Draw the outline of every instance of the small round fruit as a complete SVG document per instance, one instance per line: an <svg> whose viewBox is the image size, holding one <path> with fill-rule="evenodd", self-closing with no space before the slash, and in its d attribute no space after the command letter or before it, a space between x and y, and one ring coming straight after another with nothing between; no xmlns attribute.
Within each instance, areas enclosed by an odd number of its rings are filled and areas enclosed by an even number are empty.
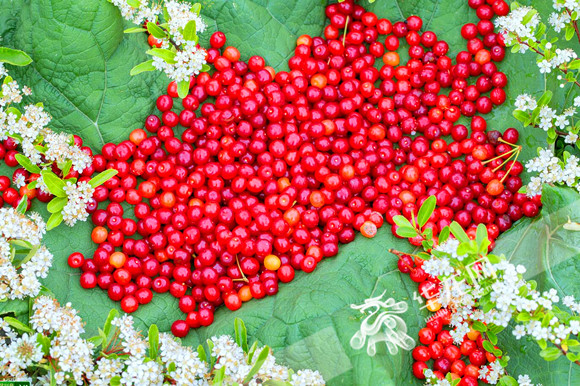
<svg viewBox="0 0 580 386"><path fill-rule="evenodd" d="M267 255L264 260L264 267L269 270L273 271L277 271L280 267L281 265L281 261L279 257L275 255Z"/></svg>
<svg viewBox="0 0 580 386"><path fill-rule="evenodd" d="M84 261L85 260L83 255L79 252L74 252L69 256L67 261L69 266L72 268L79 268L83 265Z"/></svg>
<svg viewBox="0 0 580 386"><path fill-rule="evenodd" d="M188 333L190 328L188 324L183 320L177 320L171 325L171 330L174 336L181 338L185 337Z"/></svg>

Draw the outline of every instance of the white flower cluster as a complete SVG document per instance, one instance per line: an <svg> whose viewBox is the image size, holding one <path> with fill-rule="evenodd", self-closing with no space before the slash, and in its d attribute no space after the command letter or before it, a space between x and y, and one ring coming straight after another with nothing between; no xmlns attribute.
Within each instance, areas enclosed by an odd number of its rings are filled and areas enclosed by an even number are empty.
<svg viewBox="0 0 580 386"><path fill-rule="evenodd" d="M452 267L449 259L444 257L438 258L432 255L431 259L425 261L422 266L423 270L428 274L435 277L440 276L446 276L450 275L454 272L454 268Z"/></svg>
<svg viewBox="0 0 580 386"><path fill-rule="evenodd" d="M452 311L451 322L453 329L450 333L456 344L460 344L470 329L470 324L474 321L480 321L487 325L492 324L506 328L514 316L522 312L533 314L537 312L553 309L555 304L561 300L554 288L540 293L522 278L527 269L521 265L514 265L503 259L494 264L487 259L478 261L478 272L477 277L470 277L469 284L466 280L465 275L469 268L455 268L454 272L437 277L442 283L438 300L442 305ZM536 340L546 340L558 345L571 335L577 335L580 331L580 321L574 320L566 321L554 316L547 326L543 326L541 321L532 319L517 325L512 332L518 340L528 334ZM490 383L495 383L503 373L499 368L490 367L482 370L480 378L484 378ZM487 293L494 307L485 313L477 307L476 300L480 298ZM576 314L580 312L580 303L571 296L566 296L561 302ZM446 243L445 248L450 259L457 252L450 249L457 243ZM487 283L485 288L479 287L482 282ZM440 256L437 261L444 261Z"/></svg>
<svg viewBox="0 0 580 386"><path fill-rule="evenodd" d="M536 28L540 23L540 18L538 13L534 14L528 23L524 24L523 22L526 15L534 8L525 6L517 8L505 16L497 17L495 20L495 25L503 35L505 39L506 45L510 45L518 43L518 39L525 41L529 39L534 39L534 35ZM522 43L520 51L525 52L528 47Z"/></svg>
<svg viewBox="0 0 580 386"><path fill-rule="evenodd" d="M498 361L491 362L491 364L480 369L479 374L479 379L485 379L488 383L492 384L496 384L501 376L505 374L505 370Z"/></svg>
<svg viewBox="0 0 580 386"><path fill-rule="evenodd" d="M56 366L55 380L59 384L73 382L79 385L84 384L84 376L90 377L94 368L93 358L94 344L82 338L81 335L84 331L82 320L69 303L62 308L55 299L47 296L38 297L33 306L33 314L30 319L31 326L39 333L45 335L56 334L51 340L49 352Z"/></svg>
<svg viewBox="0 0 580 386"><path fill-rule="evenodd" d="M215 368L218 369L225 367L225 376L229 383L236 382L241 384L257 359L257 354L252 358L252 362L248 361L247 355L234 341L230 336L225 335L218 337L212 337L212 342L214 345L211 355L216 358L216 363ZM259 372L253 377L249 384L252 385L257 385L267 380L271 380L286 381L295 386L309 386L324 385L325 383L322 377L317 371L307 370L301 370L289 377L288 368L276 364L274 356L270 352ZM257 348L255 352L259 352L264 348Z"/></svg>
<svg viewBox="0 0 580 386"><path fill-rule="evenodd" d="M526 165L527 170L533 172L539 172L538 176L532 177L527 187L527 194L531 197L541 193L542 184L563 184L572 187L576 187L580 192L580 184L577 184L577 181L580 176L580 159L574 155L570 155L565 162L554 156L551 150L547 149L540 149L538 157L533 158L528 161Z"/></svg>
<svg viewBox="0 0 580 386"><path fill-rule="evenodd" d="M45 134L44 138L46 150L45 155L47 161L55 162L58 164L65 164L68 160L72 161L72 168L80 173L87 167L91 165L92 161L91 156L84 152L79 147L74 145L72 135L65 133L58 133L50 132Z"/></svg>
<svg viewBox="0 0 580 386"><path fill-rule="evenodd" d="M4 320L0 320L0 351L2 354L0 357L0 375L7 376L18 379L27 377L24 370L33 364L38 362L42 359L43 355L41 347L37 342L37 334L25 334L18 336Z"/></svg>
<svg viewBox="0 0 580 386"><path fill-rule="evenodd" d="M143 1L139 3L139 7L135 8L128 4L128 0L111 0L112 4L118 7L120 11L122 16L127 20L131 21L136 24L141 24L146 21L156 22L157 17L161 10L160 6L157 4L153 4L150 6L148 0Z"/></svg>
<svg viewBox="0 0 580 386"><path fill-rule="evenodd" d="M31 376L26 371L30 366L47 362L38 339L38 334L50 338L49 353L57 384L83 384L110 385L114 379L124 385L157 385L172 384L182 386L196 385L209 386L213 376L218 369L225 367L225 384L242 383L257 360L257 353L250 362L247 355L230 336L211 337L214 347L211 353L216 364L212 370L191 347L182 346L176 338L166 333L159 334L157 360L149 357L149 341L135 329L132 316L126 315L114 318L110 324L117 329L107 347L120 357L107 357L90 342L80 337L84 330L82 321L70 304L61 307L55 299L47 296L40 296L35 301L29 326L36 332L19 336L4 320L0 319L0 377L22 378ZM277 364L271 350L264 363L248 384L252 386L257 386L268 380L286 381L295 386L316 386L325 384L323 378L317 371L301 370L291 376L288 368ZM38 378L39 384L50 384L50 377L43 376ZM261 352L264 348L257 348L256 353Z"/></svg>
<svg viewBox="0 0 580 386"><path fill-rule="evenodd" d="M153 57L153 66L157 69L164 72L171 79L177 82L184 81L189 81L191 76L199 74L203 66L206 62L206 51L191 43L187 42L183 47L183 49L177 52L173 63L169 63L158 57Z"/></svg>
<svg viewBox="0 0 580 386"><path fill-rule="evenodd" d="M177 82L184 81L189 81L191 76L199 74L206 61L206 51L198 47L196 41L186 39L183 35L183 30L190 21L195 21L196 34L203 32L207 26L198 14L192 11L191 3L170 0L163 3L167 19L168 38L162 39L162 48L169 49L175 48L176 54L174 59L168 61L157 56L153 56L153 66L158 70L163 72L171 79ZM119 8L123 17L137 24L141 24L145 20L153 22L157 20L157 15L161 12L161 8L155 5L149 8L149 1L142 0L138 9L131 7L126 0L112 0L113 4Z"/></svg>
<svg viewBox="0 0 580 386"><path fill-rule="evenodd" d="M550 73L552 69L556 69L563 65L565 65L577 58L576 52L571 49L563 49L557 48L555 51L555 56L550 59L544 59L538 62L538 66L540 70L540 73Z"/></svg>
<svg viewBox="0 0 580 386"><path fill-rule="evenodd" d="M193 12L192 12L190 3L182 3L178 1L171 0L164 3L169 17L168 19L169 31L174 41L178 45L182 45L183 43L190 42L195 43L195 42L186 40L183 36L182 32L185 27L190 21L194 21L196 26L196 31L200 33L204 31L207 26L200 16Z"/></svg>
<svg viewBox="0 0 580 386"><path fill-rule="evenodd" d="M0 208L0 301L11 299L20 299L31 296L36 296L40 290L41 286L39 278L45 278L52 263L53 256L41 242L46 229L46 225L38 213L31 213L28 217L19 213L13 208ZM30 249L29 256L25 257L20 267L15 267L13 263L13 255L15 244L24 245Z"/></svg>
<svg viewBox="0 0 580 386"><path fill-rule="evenodd" d="M68 197L68 201L62 211L63 220L67 225L72 226L78 221L84 221L88 218L87 205L91 200L95 189L86 181L82 181L75 184L67 181L64 190Z"/></svg>
<svg viewBox="0 0 580 386"><path fill-rule="evenodd" d="M571 17L576 13L576 15L580 14L580 1L576 0L553 0L553 7L557 12L552 13L549 18L548 23L553 27L556 32L560 32L567 26L565 25L569 23L573 20L575 20L579 17L577 15L576 18Z"/></svg>

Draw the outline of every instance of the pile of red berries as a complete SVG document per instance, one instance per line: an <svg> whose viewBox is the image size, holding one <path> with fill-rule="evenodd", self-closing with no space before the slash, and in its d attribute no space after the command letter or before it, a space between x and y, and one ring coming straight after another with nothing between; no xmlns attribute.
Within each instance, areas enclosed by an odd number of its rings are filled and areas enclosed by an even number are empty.
<svg viewBox="0 0 580 386"><path fill-rule="evenodd" d="M222 304L234 311L250 299L277 294L279 282L291 282L297 269L311 273L322 259L338 254L338 245L354 241L356 229L372 237L385 218L391 225L393 216L403 214L410 219L429 195L436 195L438 207L427 225L435 233L455 219L470 233L478 223L485 223L492 239L523 215L536 216L539 203L520 194L522 165L515 160L519 151L517 130L489 131L483 115L505 101L507 78L495 65L505 56L505 48L490 19L496 14L506 14L510 10L504 1L469 0L481 22L463 26L461 33L467 40L467 51L458 52L455 62L447 55L449 46L430 31L421 33L422 21L417 15L392 24L348 0L325 8L330 22L322 37L301 36L288 63L290 71L275 72L259 55L242 62L237 48L224 46L227 38L220 31L212 35L206 59L216 68L214 74L203 73L192 80L190 94L182 100L179 114L173 110L177 91L174 82L156 102L162 117L153 114L146 119L145 130L133 130L129 139L116 145L107 143L93 161L95 172L114 167L120 173L95 190L96 202L111 201L91 215L96 226L91 237L98 247L91 260L75 254L68 263L82 269L81 284L84 288L100 287L128 313L152 300L152 292L171 292L187 318L175 322L171 329L176 336L185 336L191 328L212 324L215 308ZM409 61L401 66L398 51L400 44L408 44ZM121 203L131 204L135 220L131 219ZM458 121L462 116L469 118L471 131Z"/></svg>

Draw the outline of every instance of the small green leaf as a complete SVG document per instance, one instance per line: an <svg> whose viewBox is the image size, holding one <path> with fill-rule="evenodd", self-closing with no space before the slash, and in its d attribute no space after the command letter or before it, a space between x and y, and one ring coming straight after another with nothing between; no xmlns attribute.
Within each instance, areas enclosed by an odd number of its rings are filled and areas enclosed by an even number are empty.
<svg viewBox="0 0 580 386"><path fill-rule="evenodd" d="M574 60L568 64L567 68L573 70L580 69L580 59L576 59Z"/></svg>
<svg viewBox="0 0 580 386"><path fill-rule="evenodd" d="M540 356L545 359L543 360L549 361L553 361L559 358L562 354L562 353L558 348L554 347L549 347L551 348L546 348L541 351Z"/></svg>
<svg viewBox="0 0 580 386"><path fill-rule="evenodd" d="M118 171L114 169L109 169L100 173L94 177L89 181L89 184L94 188L101 185L107 181L118 173Z"/></svg>
<svg viewBox="0 0 580 386"><path fill-rule="evenodd" d="M495 349L493 345L490 341L486 340L484 340L483 343L483 347L486 351L491 352L493 352Z"/></svg>
<svg viewBox="0 0 580 386"><path fill-rule="evenodd" d="M547 348L547 342L543 339L538 341L537 342L539 346L542 350Z"/></svg>
<svg viewBox="0 0 580 386"><path fill-rule="evenodd" d="M445 226L440 232L438 238L439 245L445 242L448 238L450 234L450 230L448 226Z"/></svg>
<svg viewBox="0 0 580 386"><path fill-rule="evenodd" d="M215 359L212 353L214 345L212 341L209 339L207 339L206 342L208 349L207 361L209 365L210 369L211 367L212 369L215 362Z"/></svg>
<svg viewBox="0 0 580 386"><path fill-rule="evenodd" d="M51 341L50 337L46 336L42 334L38 334L37 337L37 341L38 343L41 347L42 351L45 356L50 354L49 353L50 349Z"/></svg>
<svg viewBox="0 0 580 386"><path fill-rule="evenodd" d="M498 385L505 386L518 386L518 383L513 377L505 375L500 378L499 381Z"/></svg>
<svg viewBox="0 0 580 386"><path fill-rule="evenodd" d="M127 3L130 7L135 8L139 8L141 4L142 3L138 0L127 0Z"/></svg>
<svg viewBox="0 0 580 386"><path fill-rule="evenodd" d="M132 76L145 72L153 71L156 69L153 65L153 60L149 60L144 62L143 62L135 66L131 69L130 74Z"/></svg>
<svg viewBox="0 0 580 386"><path fill-rule="evenodd" d="M486 333L488 338L492 344L496 345L498 341L497 335L488 329L487 333Z"/></svg>
<svg viewBox="0 0 580 386"><path fill-rule="evenodd" d="M103 330L107 338L110 332L113 319L118 316L118 311L114 308L110 310L110 311L104 325Z"/></svg>
<svg viewBox="0 0 580 386"><path fill-rule="evenodd" d="M24 195L19 202L16 208L16 210L18 213L25 214L28 207L28 196Z"/></svg>
<svg viewBox="0 0 580 386"><path fill-rule="evenodd" d="M45 229L49 230L53 229L59 225L63 221L63 217L62 212L57 212L59 213L53 213L50 217L47 222L47 228Z"/></svg>
<svg viewBox="0 0 580 386"><path fill-rule="evenodd" d="M153 48L147 51L146 52L146 53L152 56L158 57L164 60L168 63L170 64L174 64L176 63L175 59L176 53L170 50L161 48Z"/></svg>
<svg viewBox="0 0 580 386"><path fill-rule="evenodd" d="M488 331L487 330L487 326L481 322L479 321L474 321L473 325L472 323L472 328L477 331L482 332Z"/></svg>
<svg viewBox="0 0 580 386"><path fill-rule="evenodd" d="M409 238L416 237L418 234L416 229L411 227L403 226L399 226L396 230L397 235L401 237Z"/></svg>
<svg viewBox="0 0 580 386"><path fill-rule="evenodd" d="M529 120L530 115L529 113L519 110L514 110L513 112L513 116L519 121L523 123L527 122L528 118Z"/></svg>
<svg viewBox="0 0 580 386"><path fill-rule="evenodd" d="M466 242L470 242L470 240L463 228L456 222L455 221L450 224L450 229L451 233L455 236L456 239L463 243Z"/></svg>
<svg viewBox="0 0 580 386"><path fill-rule="evenodd" d="M94 336L88 339L88 340L96 346L94 347L97 347L102 344L104 339L103 338L102 336Z"/></svg>
<svg viewBox="0 0 580 386"><path fill-rule="evenodd" d="M248 362L250 362L251 364L253 356L257 348L258 343L255 341L248 351Z"/></svg>
<svg viewBox="0 0 580 386"><path fill-rule="evenodd" d="M565 38L567 41L571 40L574 36L575 32L574 28L570 25L567 25L565 31Z"/></svg>
<svg viewBox="0 0 580 386"><path fill-rule="evenodd" d="M197 14L199 17L201 10L201 4L199 3L194 3L191 8L191 12Z"/></svg>
<svg viewBox="0 0 580 386"><path fill-rule="evenodd" d="M207 72L211 70L211 67L208 65L204 63L204 65L203 63L200 71L203 72Z"/></svg>
<svg viewBox="0 0 580 386"><path fill-rule="evenodd" d="M476 245L481 246L484 241L488 240L488 235L486 226L483 224L479 224L477 228L476 235Z"/></svg>
<svg viewBox="0 0 580 386"><path fill-rule="evenodd" d="M178 84L178 94L179 98L183 99L184 98L188 95L189 91L189 88L190 82L186 80L184 81L180 81Z"/></svg>
<svg viewBox="0 0 580 386"><path fill-rule="evenodd" d="M542 96L538 101L537 104L537 108L541 108L543 106L548 104L551 100L553 95L552 91L548 90L546 90L544 94Z"/></svg>
<svg viewBox="0 0 580 386"><path fill-rule="evenodd" d="M148 337L149 345L149 357L153 359L157 357L159 345L159 332L158 327L154 324L152 324L149 329Z"/></svg>
<svg viewBox="0 0 580 386"><path fill-rule="evenodd" d="M38 166L32 163L29 158L20 153L15 155L15 158L20 165L29 172L32 173L40 174L41 170Z"/></svg>
<svg viewBox="0 0 580 386"><path fill-rule="evenodd" d="M239 318L235 318L234 324L235 336L235 341L238 346L242 348L245 353L249 352L248 351L247 336L247 331L244 322Z"/></svg>
<svg viewBox="0 0 580 386"><path fill-rule="evenodd" d="M56 213L61 211L67 203L69 198L65 197L55 197L49 202L47 206L47 210L51 213Z"/></svg>
<svg viewBox="0 0 580 386"><path fill-rule="evenodd" d="M216 372L215 373L212 385L217 386L221 386L223 381L224 381L225 375L225 370L226 368L227 367L223 366Z"/></svg>
<svg viewBox="0 0 580 386"><path fill-rule="evenodd" d="M397 226L402 227L406 227L413 228L413 226L409 220L405 217L401 215L398 215L393 217L393 221Z"/></svg>
<svg viewBox="0 0 580 386"><path fill-rule="evenodd" d="M17 319L12 317L3 317L4 321L8 323L9 325L17 330L28 333L34 333L33 329L23 323Z"/></svg>
<svg viewBox="0 0 580 386"><path fill-rule="evenodd" d="M66 192L65 194L64 188L66 185L64 181L51 171L47 170L43 170L41 173L43 181L50 193L58 197L66 197Z"/></svg>
<svg viewBox="0 0 580 386"><path fill-rule="evenodd" d="M121 384L121 377L119 376L114 376L116 377L112 377L109 382L110 386L120 386Z"/></svg>
<svg viewBox="0 0 580 386"><path fill-rule="evenodd" d="M200 344L197 349L197 351L200 361L207 361L207 358L205 350L201 344Z"/></svg>
<svg viewBox="0 0 580 386"><path fill-rule="evenodd" d="M433 213L435 209L436 205L436 196L429 196L424 202L421 206L418 212L417 217L418 226L422 228L426 224Z"/></svg>
<svg viewBox="0 0 580 386"><path fill-rule="evenodd" d="M197 45L198 36L197 38L196 29L196 24L195 20L190 20L183 29L183 39L187 41L192 41L196 43Z"/></svg>
<svg viewBox="0 0 580 386"><path fill-rule="evenodd" d="M163 39L167 37L167 36L166 32L155 23L151 22L147 22L147 31L153 36L158 39Z"/></svg>
<svg viewBox="0 0 580 386"><path fill-rule="evenodd" d="M123 32L126 34L139 33L147 31L145 28L137 27L132 27L134 28L129 28L124 30Z"/></svg>
<svg viewBox="0 0 580 386"><path fill-rule="evenodd" d="M252 379L254 375L258 373L258 372L269 355L270 349L268 346L265 346L260 352L254 364L249 372L245 378L244 377L243 383L247 383L248 382Z"/></svg>
<svg viewBox="0 0 580 386"><path fill-rule="evenodd" d="M525 25L529 23L533 17L533 16L537 14L537 10L536 10L532 8L532 9L529 10L522 20L522 24Z"/></svg>
<svg viewBox="0 0 580 386"><path fill-rule="evenodd" d="M62 172L62 175L66 177L69 173L72 167L72 160L69 159L62 167L59 166Z"/></svg>
<svg viewBox="0 0 580 386"><path fill-rule="evenodd" d="M17 66L25 66L33 62L29 55L22 51L5 47L0 47L0 62L2 62Z"/></svg>

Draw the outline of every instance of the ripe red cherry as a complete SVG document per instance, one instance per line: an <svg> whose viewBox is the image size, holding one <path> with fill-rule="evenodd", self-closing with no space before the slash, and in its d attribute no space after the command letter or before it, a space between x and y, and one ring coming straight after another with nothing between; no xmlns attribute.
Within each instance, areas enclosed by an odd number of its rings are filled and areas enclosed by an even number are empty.
<svg viewBox="0 0 580 386"><path fill-rule="evenodd" d="M427 327L426 328L422 328L419 332L419 340L422 344L426 344L426 345L430 344L434 341L436 336L434 332L431 328Z"/></svg>
<svg viewBox="0 0 580 386"><path fill-rule="evenodd" d="M83 265L84 261L84 256L79 252L75 252L69 256L67 261L69 266L72 268L79 268Z"/></svg>
<svg viewBox="0 0 580 386"><path fill-rule="evenodd" d="M135 312L138 308L139 304L134 296L130 295L126 295L121 301L121 307L124 312L129 313Z"/></svg>
<svg viewBox="0 0 580 386"><path fill-rule="evenodd" d="M185 320L178 320L172 323L171 330L174 336L181 338L186 337L189 332L190 327L186 322Z"/></svg>

